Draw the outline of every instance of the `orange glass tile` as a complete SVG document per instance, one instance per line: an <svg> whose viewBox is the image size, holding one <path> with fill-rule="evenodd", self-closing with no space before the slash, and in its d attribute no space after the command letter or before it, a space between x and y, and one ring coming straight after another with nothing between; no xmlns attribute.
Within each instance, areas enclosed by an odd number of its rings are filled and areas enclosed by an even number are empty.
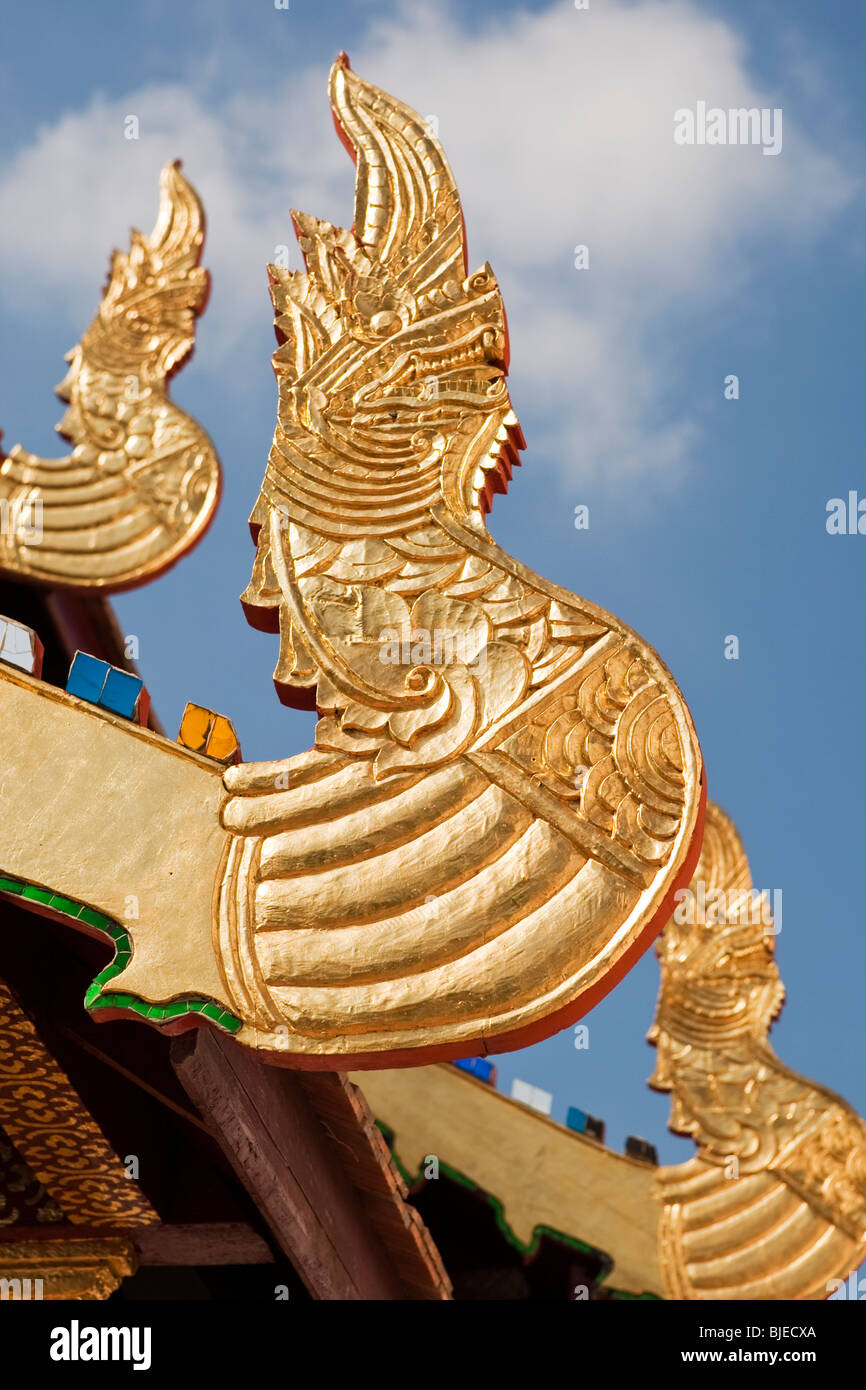
<svg viewBox="0 0 866 1390"><path fill-rule="evenodd" d="M207 754L212 757L221 761L227 761L240 753L239 743L231 721L223 715L216 715L210 735L207 742Z"/></svg>
<svg viewBox="0 0 866 1390"><path fill-rule="evenodd" d="M207 747L208 736L215 718L214 712L210 710L192 703L188 703L183 715L178 736L178 743L194 751L204 753Z"/></svg>

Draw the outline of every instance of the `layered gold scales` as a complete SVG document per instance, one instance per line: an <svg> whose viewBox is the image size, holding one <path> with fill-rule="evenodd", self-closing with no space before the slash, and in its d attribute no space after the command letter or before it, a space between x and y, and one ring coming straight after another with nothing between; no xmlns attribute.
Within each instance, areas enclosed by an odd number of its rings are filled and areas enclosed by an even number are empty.
<svg viewBox="0 0 866 1390"><path fill-rule="evenodd" d="M114 252L109 279L96 318L69 357L70 368L57 393L69 405L57 431L73 445L70 455L44 460L16 446L7 457L0 454L0 571L16 578L70 588L109 592L140 585L169 567L198 541L214 514L220 491L220 469L214 447L204 430L167 397L168 380L193 350L195 317L204 309L209 277L198 265L204 238L204 214L194 191L174 163L161 172L159 219L150 238L133 231L130 253Z"/></svg>

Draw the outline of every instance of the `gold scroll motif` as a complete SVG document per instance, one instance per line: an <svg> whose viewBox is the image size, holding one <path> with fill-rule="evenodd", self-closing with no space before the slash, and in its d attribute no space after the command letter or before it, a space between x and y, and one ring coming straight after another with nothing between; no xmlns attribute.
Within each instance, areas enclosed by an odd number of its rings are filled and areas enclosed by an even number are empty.
<svg viewBox="0 0 866 1390"><path fill-rule="evenodd" d="M507 344L503 304L490 266L469 273L459 197L444 152L424 121L413 110L359 78L342 55L330 74L330 98L339 131L357 165L354 230L293 213L306 271L269 267L277 335L278 423L261 492L251 517L258 553L243 604L252 624L281 634L276 684L284 701L319 711L314 750L283 762L244 764L227 771L223 823L231 834L219 904L218 947L229 1005L245 1024L237 1038L296 1066L389 1065L519 1047L568 1024L606 992L653 939L694 866L700 844L702 773L698 743L681 694L655 652L613 615L533 574L492 540L483 521L495 492L504 492L524 441L506 389Z"/></svg>
<svg viewBox="0 0 866 1390"><path fill-rule="evenodd" d="M656 949L661 963L661 989L650 1039L659 1051L651 1086L672 1093L670 1129L694 1137L698 1154L685 1164L659 1169L657 1189L661 1205L659 1258L667 1297L679 1299L823 1299L866 1255L866 1124L843 1099L787 1068L774 1053L767 1036L784 1000L767 913L759 909L743 847L733 824L718 807L709 802L702 853L691 888L703 911L677 910L680 917L706 919L668 923Z"/></svg>
<svg viewBox="0 0 866 1390"><path fill-rule="evenodd" d="M208 273L198 265L204 240L204 216L198 197L173 163L161 172L159 220L149 238L133 230L129 254L114 252L109 279L96 318L67 359L71 366L57 393L69 406L56 429L74 447L64 458L42 459L17 446L0 459L0 573L62 587L110 592L142 584L172 565L200 538L215 512L221 485L219 462L212 443L200 426L167 397L167 382L193 350L195 320L207 299Z"/></svg>

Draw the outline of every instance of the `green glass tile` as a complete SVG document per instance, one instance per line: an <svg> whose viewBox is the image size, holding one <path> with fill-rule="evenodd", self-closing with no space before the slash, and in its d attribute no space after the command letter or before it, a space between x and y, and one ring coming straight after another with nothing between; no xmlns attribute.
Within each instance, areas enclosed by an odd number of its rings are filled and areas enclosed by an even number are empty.
<svg viewBox="0 0 866 1390"><path fill-rule="evenodd" d="M28 899L36 901L45 904L50 904L53 895L50 891L39 888L29 884L24 887L22 896Z"/></svg>
<svg viewBox="0 0 866 1390"><path fill-rule="evenodd" d="M142 1016L147 1017L151 1006L139 998L131 998L130 1003L127 1007L131 1008L134 1012Z"/></svg>
<svg viewBox="0 0 866 1390"><path fill-rule="evenodd" d="M129 951L118 950L112 963L113 973L118 973L132 960L132 953Z"/></svg>
<svg viewBox="0 0 866 1390"><path fill-rule="evenodd" d="M197 1012L203 1012L205 1005L205 1001L201 1000L192 1000L187 1002L189 1010Z"/></svg>
<svg viewBox="0 0 866 1390"><path fill-rule="evenodd" d="M242 1020L233 1015L228 1014L224 1014L222 1018L222 1025L232 1034L236 1033L242 1028Z"/></svg>
<svg viewBox="0 0 866 1390"><path fill-rule="evenodd" d="M221 1012L218 1006L212 1003L205 1003L202 1010L202 1014L213 1021L219 1021Z"/></svg>
<svg viewBox="0 0 866 1390"><path fill-rule="evenodd" d="M115 925L110 919L90 908L83 907L79 914L79 920L86 922L96 928L109 931L111 927Z"/></svg>
<svg viewBox="0 0 866 1390"><path fill-rule="evenodd" d="M174 1001L165 1007L165 1017L170 1018L181 1017L187 1013L189 1007L187 1001Z"/></svg>
<svg viewBox="0 0 866 1390"><path fill-rule="evenodd" d="M0 891L19 894L23 892L25 885L20 881L0 876Z"/></svg>
<svg viewBox="0 0 866 1390"><path fill-rule="evenodd" d="M81 904L63 896L58 894L51 894L50 905L54 910L62 912L71 917L77 917L81 909Z"/></svg>
<svg viewBox="0 0 866 1390"><path fill-rule="evenodd" d="M150 1005L148 1008L148 1017L153 1020L162 1020L165 1016L165 1006L155 1005Z"/></svg>

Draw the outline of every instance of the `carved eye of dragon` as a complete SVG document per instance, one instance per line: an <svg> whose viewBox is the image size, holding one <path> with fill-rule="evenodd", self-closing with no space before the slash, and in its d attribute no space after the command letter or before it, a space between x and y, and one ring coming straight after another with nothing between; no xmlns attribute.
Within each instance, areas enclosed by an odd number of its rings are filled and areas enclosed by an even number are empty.
<svg viewBox="0 0 866 1390"><path fill-rule="evenodd" d="M121 921L120 889L100 865L121 853L123 895L136 894L140 909L114 966L91 990L89 1006L108 1015L135 1009L167 1029L202 1020L192 1005L272 1060L307 1067L398 1065L514 1048L548 1035L579 1017L612 987L659 932L700 851L704 794L700 749L683 698L654 650L613 615L532 573L491 539L483 519L496 492L504 492L524 442L505 385L508 353L503 306L492 269L468 270L460 200L443 151L419 115L353 74L343 56L330 73L330 97L338 128L357 165L353 231L294 214L306 270L269 269L277 332L278 422L262 488L250 520L258 550L243 606L252 623L281 637L275 680L282 699L319 712L314 749L288 760L219 769L141 729L135 732L58 694L57 736L81 743L106 781L100 813L89 818L89 849L70 867L55 846L46 848L35 880ZM16 797L47 797L57 818L82 790L31 768ZM0 829L0 871L15 873L16 845ZM17 719L28 718L29 678L19 678Z"/></svg>

